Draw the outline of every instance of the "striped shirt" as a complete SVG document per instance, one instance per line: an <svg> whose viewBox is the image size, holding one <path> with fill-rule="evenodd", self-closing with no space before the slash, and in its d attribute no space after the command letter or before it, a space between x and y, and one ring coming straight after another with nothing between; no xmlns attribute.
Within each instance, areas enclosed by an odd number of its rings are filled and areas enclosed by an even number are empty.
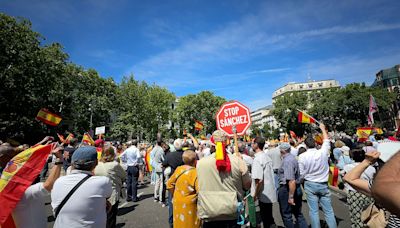
<svg viewBox="0 0 400 228"><path fill-rule="evenodd" d="M279 183L280 184L282 185L287 184L287 181L294 180L296 180L296 183L300 183L300 179L299 168L298 163L295 156L291 154L287 154L283 155L282 164L278 171Z"/></svg>

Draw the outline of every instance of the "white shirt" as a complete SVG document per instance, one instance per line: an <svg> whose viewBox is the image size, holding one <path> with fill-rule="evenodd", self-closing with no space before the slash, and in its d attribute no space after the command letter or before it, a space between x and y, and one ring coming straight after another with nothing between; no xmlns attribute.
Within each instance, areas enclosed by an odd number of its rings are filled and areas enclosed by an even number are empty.
<svg viewBox="0 0 400 228"><path fill-rule="evenodd" d="M370 181L372 181L376 172L376 170L374 167L370 166L368 166L366 170L361 174L361 179L366 180L370 183ZM361 163L356 163L348 164L344 166L343 170L347 173L349 172L355 167ZM356 192L358 192L347 183L345 183L345 188L346 190L350 190Z"/></svg>
<svg viewBox="0 0 400 228"><path fill-rule="evenodd" d="M61 210L54 224L54 228L61 227L69 228L88 227L96 228L101 227L106 227L106 221L107 217L106 210L106 199L110 197L112 193L112 185L110 180L108 177L100 176L92 176L76 190ZM78 182L91 173L87 171L76 170L72 170L70 175L64 176L56 180L51 195L53 213L64 198Z"/></svg>
<svg viewBox="0 0 400 228"><path fill-rule="evenodd" d="M298 154L298 149L294 148L296 147L291 146L291 149L290 153L295 156L299 155Z"/></svg>
<svg viewBox="0 0 400 228"><path fill-rule="evenodd" d="M274 170L280 168L282 164L282 160L280 151L281 150L277 147L269 149L266 153L267 155L272 161L272 165Z"/></svg>
<svg viewBox="0 0 400 228"><path fill-rule="evenodd" d="M328 161L329 159L330 141L327 139L325 139L321 147L319 150L314 148L310 149L303 153L299 157L299 166L300 176L304 179L308 181L315 182L327 182L329 177L329 165Z"/></svg>
<svg viewBox="0 0 400 228"><path fill-rule="evenodd" d="M45 208L45 199L50 193L43 187L43 183L38 183L29 187L28 187L23 196L16 206L13 212L13 215L16 227L20 227L23 228L27 227L34 228L38 228L47 227L47 216Z"/></svg>
<svg viewBox="0 0 400 228"><path fill-rule="evenodd" d="M273 175L272 160L263 152L257 152L253 161L251 173L252 179L251 194L254 195L255 191L255 178L263 182L263 186L262 190L258 196L259 200L264 203L273 203L277 202L277 196L275 188L274 176Z"/></svg>
<svg viewBox="0 0 400 228"><path fill-rule="evenodd" d="M139 149L135 146L130 146L129 148L124 151L121 155L122 158L123 156L125 160L126 159L127 163L126 161L127 166L134 166L138 165L139 160L141 157Z"/></svg>

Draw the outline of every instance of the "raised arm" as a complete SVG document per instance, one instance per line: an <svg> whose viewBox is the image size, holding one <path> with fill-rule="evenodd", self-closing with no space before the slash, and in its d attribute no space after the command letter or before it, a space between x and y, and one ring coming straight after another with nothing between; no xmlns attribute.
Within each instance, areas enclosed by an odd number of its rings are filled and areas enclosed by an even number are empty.
<svg viewBox="0 0 400 228"><path fill-rule="evenodd" d="M343 180L349 184L355 189L360 192L368 196L371 196L371 189L370 189L368 181L366 180L361 179L361 176L364 171L372 164L374 164L379 157L380 153L376 151L372 152L370 152L365 154L366 158L363 161L344 176Z"/></svg>
<svg viewBox="0 0 400 228"><path fill-rule="evenodd" d="M378 173L373 183L372 189L372 194L375 200L381 205L392 213L397 214L395 215L400 216L400 199L399 195L400 189L400 152L397 152L383 167Z"/></svg>

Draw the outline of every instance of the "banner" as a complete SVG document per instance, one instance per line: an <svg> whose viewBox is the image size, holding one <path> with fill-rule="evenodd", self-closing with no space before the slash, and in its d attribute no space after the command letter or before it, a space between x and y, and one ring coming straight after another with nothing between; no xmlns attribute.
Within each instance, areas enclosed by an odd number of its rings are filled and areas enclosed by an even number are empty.
<svg viewBox="0 0 400 228"><path fill-rule="evenodd" d="M8 163L2 174L0 181L0 203L1 207L0 214L0 227L9 227L10 224L13 224L13 220L10 216L17 204L23 196L26 190L38 176L43 168L48 156L52 149L52 144L47 145L39 145L35 147L32 147L20 153L13 158ZM4 225L7 219L7 226Z"/></svg>
<svg viewBox="0 0 400 228"><path fill-rule="evenodd" d="M36 117L36 119L48 125L52 126L56 126L61 122L62 118L58 115L51 112L46 109L42 108L43 109L40 109Z"/></svg>

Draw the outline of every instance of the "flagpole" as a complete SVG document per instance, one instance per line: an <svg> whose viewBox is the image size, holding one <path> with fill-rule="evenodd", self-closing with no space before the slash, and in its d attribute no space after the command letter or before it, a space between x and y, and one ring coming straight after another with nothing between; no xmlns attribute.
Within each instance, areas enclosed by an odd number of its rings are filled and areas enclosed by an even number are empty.
<svg viewBox="0 0 400 228"><path fill-rule="evenodd" d="M319 124L320 126L321 124L321 122L320 122L310 115L304 111L302 111L299 109L296 110L300 112L301 112L309 116L315 120L315 122Z"/></svg>

